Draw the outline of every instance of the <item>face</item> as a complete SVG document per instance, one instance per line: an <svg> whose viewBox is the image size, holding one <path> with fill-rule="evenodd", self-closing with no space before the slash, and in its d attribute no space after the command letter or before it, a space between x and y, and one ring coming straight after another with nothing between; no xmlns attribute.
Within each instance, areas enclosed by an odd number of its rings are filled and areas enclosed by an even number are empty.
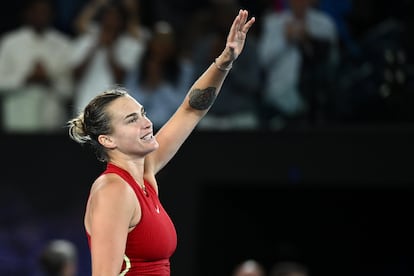
<svg viewBox="0 0 414 276"><path fill-rule="evenodd" d="M113 133L109 135L106 135L110 141L109 148L113 148L121 152L126 155L133 155L138 157L142 157L155 150L160 147L153 134L153 126L150 120L146 117L144 109L135 99L128 95L117 98L108 107L108 111L110 116Z"/></svg>
<svg viewBox="0 0 414 276"><path fill-rule="evenodd" d="M37 30L41 31L42 30L48 27L52 19L52 12L51 7L47 4L49 3L45 2L40 1L35 3L29 9L26 14L28 23Z"/></svg>

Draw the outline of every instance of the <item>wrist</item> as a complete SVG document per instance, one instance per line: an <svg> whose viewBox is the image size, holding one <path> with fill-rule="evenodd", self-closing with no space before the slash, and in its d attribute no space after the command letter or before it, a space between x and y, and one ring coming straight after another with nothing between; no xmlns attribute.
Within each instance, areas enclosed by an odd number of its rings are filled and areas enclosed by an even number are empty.
<svg viewBox="0 0 414 276"><path fill-rule="evenodd" d="M217 69L223 72L229 72L232 67L233 61L229 59L227 59L221 56L219 56L213 62Z"/></svg>

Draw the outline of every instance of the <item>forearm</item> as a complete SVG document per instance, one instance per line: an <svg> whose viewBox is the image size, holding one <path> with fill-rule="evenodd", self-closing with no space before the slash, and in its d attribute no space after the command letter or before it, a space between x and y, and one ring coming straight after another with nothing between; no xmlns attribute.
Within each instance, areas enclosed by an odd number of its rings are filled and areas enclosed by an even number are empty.
<svg viewBox="0 0 414 276"><path fill-rule="evenodd" d="M222 55L216 59L215 63L212 63L202 75L194 82L179 108L168 122L160 129L156 135L160 146L158 150L148 159L153 165L152 171L155 174L164 167L175 154L182 144L187 138L212 105L220 91L222 85L231 68L231 59L225 59Z"/></svg>
<svg viewBox="0 0 414 276"><path fill-rule="evenodd" d="M193 84L179 108L174 114L158 132L156 135L159 146L158 150L148 156L146 163L154 175L165 166L174 155L212 105L220 92L223 83L231 68L233 61L237 59L243 48L247 32L256 19L247 20L248 14L246 10L240 10L233 23L230 29L225 48L222 53Z"/></svg>
<svg viewBox="0 0 414 276"><path fill-rule="evenodd" d="M212 105L220 92L223 83L230 71L232 66L232 61L229 55L226 55L224 51L207 69L194 83L191 87L183 103L183 107L188 111L195 112L201 116L205 114Z"/></svg>

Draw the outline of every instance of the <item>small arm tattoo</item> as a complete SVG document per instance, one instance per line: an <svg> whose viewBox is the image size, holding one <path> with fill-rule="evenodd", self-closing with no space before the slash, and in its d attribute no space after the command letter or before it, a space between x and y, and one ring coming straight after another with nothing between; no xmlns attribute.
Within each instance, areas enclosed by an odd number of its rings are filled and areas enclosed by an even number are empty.
<svg viewBox="0 0 414 276"><path fill-rule="evenodd" d="M199 110L203 110L207 109L212 105L216 98L216 88L214 87L209 87L205 89L195 89L190 92L189 97L189 103L192 108Z"/></svg>

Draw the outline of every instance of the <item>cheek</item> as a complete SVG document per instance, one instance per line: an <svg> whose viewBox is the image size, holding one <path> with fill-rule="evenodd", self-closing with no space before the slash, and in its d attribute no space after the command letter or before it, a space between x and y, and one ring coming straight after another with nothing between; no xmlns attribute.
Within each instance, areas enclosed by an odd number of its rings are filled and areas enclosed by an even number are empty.
<svg viewBox="0 0 414 276"><path fill-rule="evenodd" d="M139 132L126 128L122 129L118 129L117 131L116 138L118 146L127 146L137 144L135 143L139 142Z"/></svg>
<svg viewBox="0 0 414 276"><path fill-rule="evenodd" d="M121 134L121 138L124 143L133 145L140 141L139 135L140 135L138 131L133 131L129 130L122 133Z"/></svg>

